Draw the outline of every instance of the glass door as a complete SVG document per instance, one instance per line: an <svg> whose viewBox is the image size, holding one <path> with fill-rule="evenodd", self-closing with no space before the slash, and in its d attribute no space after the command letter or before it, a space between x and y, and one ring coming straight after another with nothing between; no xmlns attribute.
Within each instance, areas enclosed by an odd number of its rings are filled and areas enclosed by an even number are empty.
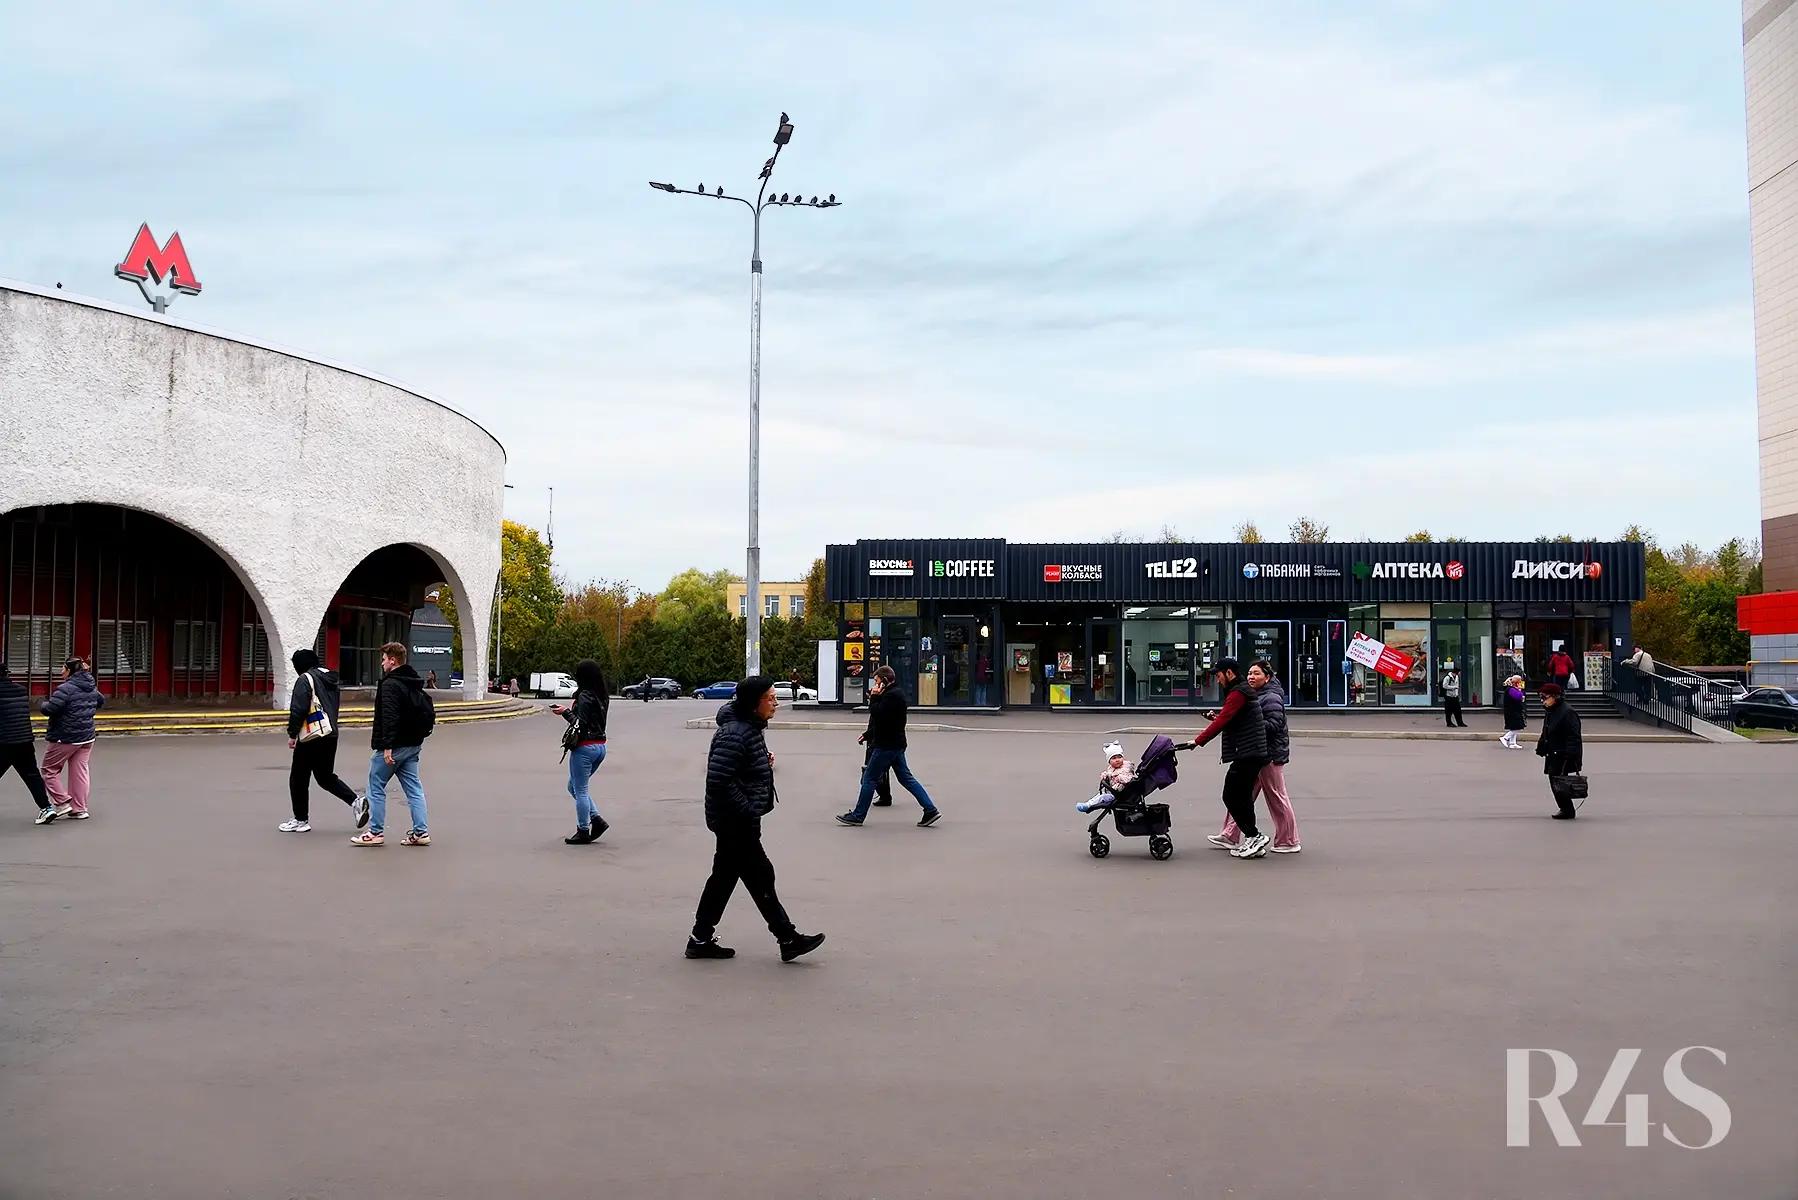
<svg viewBox="0 0 1798 1200"><path fill-rule="evenodd" d="M1327 663L1325 651L1326 639L1325 623L1321 620L1306 620L1294 622L1294 636L1292 674L1290 680L1283 680L1289 692L1289 702L1298 705L1323 705L1327 703L1326 674Z"/></svg>
<svg viewBox="0 0 1798 1200"><path fill-rule="evenodd" d="M1121 664L1120 649L1122 645L1121 622L1114 620L1096 620L1089 621L1088 640L1088 676L1091 702L1095 704L1115 705L1121 703L1122 695L1120 684Z"/></svg>
<svg viewBox="0 0 1798 1200"><path fill-rule="evenodd" d="M1433 645L1436 661L1431 680L1432 693L1437 704L1442 704L1441 677L1451 669L1457 671L1462 677L1461 697L1465 703L1473 693L1468 686L1473 674L1466 659L1466 636L1465 623L1458 621L1437 621L1433 630Z"/></svg>
<svg viewBox="0 0 1798 1200"><path fill-rule="evenodd" d="M1293 676L1290 659L1290 649L1292 622L1284 620L1241 620L1236 623L1237 656L1245 671L1250 664L1259 659L1264 659L1273 665L1277 677L1290 687Z"/></svg>
<svg viewBox="0 0 1798 1200"><path fill-rule="evenodd" d="M978 619L970 617L945 617L942 622L941 635L938 704L949 706L966 706L973 704L976 664L974 652Z"/></svg>

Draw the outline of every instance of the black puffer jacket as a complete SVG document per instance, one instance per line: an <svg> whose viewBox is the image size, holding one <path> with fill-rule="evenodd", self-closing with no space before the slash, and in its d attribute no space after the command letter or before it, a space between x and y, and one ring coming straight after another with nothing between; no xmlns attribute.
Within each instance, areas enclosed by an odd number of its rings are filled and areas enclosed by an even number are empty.
<svg viewBox="0 0 1798 1200"><path fill-rule="evenodd" d="M76 672L59 684L41 706L42 712L49 718L45 741L68 745L81 745L96 741L95 715L104 705L106 697L98 689L93 675L84 670Z"/></svg>
<svg viewBox="0 0 1798 1200"><path fill-rule="evenodd" d="M287 733L289 738L297 738L313 708L313 689L316 682L317 702L330 721L335 737L339 726L340 686L338 676L334 671L319 668L301 673L291 695Z"/></svg>
<svg viewBox="0 0 1798 1200"><path fill-rule="evenodd" d="M1239 760L1266 759L1270 756L1265 717L1258 696L1245 678L1237 682L1232 690L1241 694L1245 701L1222 731L1222 762L1231 763Z"/></svg>
<svg viewBox="0 0 1798 1200"><path fill-rule="evenodd" d="M382 677L378 687L374 710L371 746L373 750L388 750L421 745L424 735L415 716L412 693L424 691L424 681L409 663L402 665Z"/></svg>
<svg viewBox="0 0 1798 1200"><path fill-rule="evenodd" d="M744 716L733 703L724 705L717 714L717 727L709 750L705 794L705 815L707 828L715 833L735 829L759 829L760 818L770 813L776 801L773 774L764 737L766 721L754 715Z"/></svg>
<svg viewBox="0 0 1798 1200"><path fill-rule="evenodd" d="M605 742L607 737L607 723L609 712L609 696L584 689L578 689L574 699L563 714L564 720L573 725L578 725L580 742Z"/></svg>
<svg viewBox="0 0 1798 1200"><path fill-rule="evenodd" d="M0 672L0 746L30 745L36 739L31 724L29 696L24 686L13 680L9 673Z"/></svg>
<svg viewBox="0 0 1798 1200"><path fill-rule="evenodd" d="M1269 763L1283 765L1290 762L1290 737L1287 721L1284 691L1277 680L1270 679L1256 694L1264 723Z"/></svg>

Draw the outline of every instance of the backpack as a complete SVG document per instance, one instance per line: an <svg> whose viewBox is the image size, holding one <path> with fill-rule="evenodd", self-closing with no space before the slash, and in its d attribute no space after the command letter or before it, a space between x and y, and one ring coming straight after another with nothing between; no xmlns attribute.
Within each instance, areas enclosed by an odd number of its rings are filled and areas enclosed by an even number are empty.
<svg viewBox="0 0 1798 1200"><path fill-rule="evenodd" d="M406 688L406 693L410 710L410 732L417 732L419 743L433 733L436 718L433 699L426 690Z"/></svg>

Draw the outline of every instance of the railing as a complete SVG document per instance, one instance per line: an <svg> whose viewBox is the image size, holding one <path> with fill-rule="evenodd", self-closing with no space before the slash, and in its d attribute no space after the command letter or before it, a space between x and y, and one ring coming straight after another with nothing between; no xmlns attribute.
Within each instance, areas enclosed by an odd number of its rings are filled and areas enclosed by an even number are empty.
<svg viewBox="0 0 1798 1200"><path fill-rule="evenodd" d="M1731 709L1737 694L1727 682L1708 679L1676 667L1658 665L1655 674L1647 674L1626 663L1616 666L1612 695L1623 703L1689 732L1695 732L1698 721L1733 733L1735 727Z"/></svg>

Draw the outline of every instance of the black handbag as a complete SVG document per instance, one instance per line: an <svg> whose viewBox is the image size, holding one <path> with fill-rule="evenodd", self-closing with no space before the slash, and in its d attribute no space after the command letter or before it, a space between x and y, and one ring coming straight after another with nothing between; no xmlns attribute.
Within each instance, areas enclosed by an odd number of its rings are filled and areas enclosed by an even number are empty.
<svg viewBox="0 0 1798 1200"><path fill-rule="evenodd" d="M1588 779L1582 774L1550 776L1551 790L1556 799L1563 802L1578 801L1582 802L1588 797L1589 791Z"/></svg>

